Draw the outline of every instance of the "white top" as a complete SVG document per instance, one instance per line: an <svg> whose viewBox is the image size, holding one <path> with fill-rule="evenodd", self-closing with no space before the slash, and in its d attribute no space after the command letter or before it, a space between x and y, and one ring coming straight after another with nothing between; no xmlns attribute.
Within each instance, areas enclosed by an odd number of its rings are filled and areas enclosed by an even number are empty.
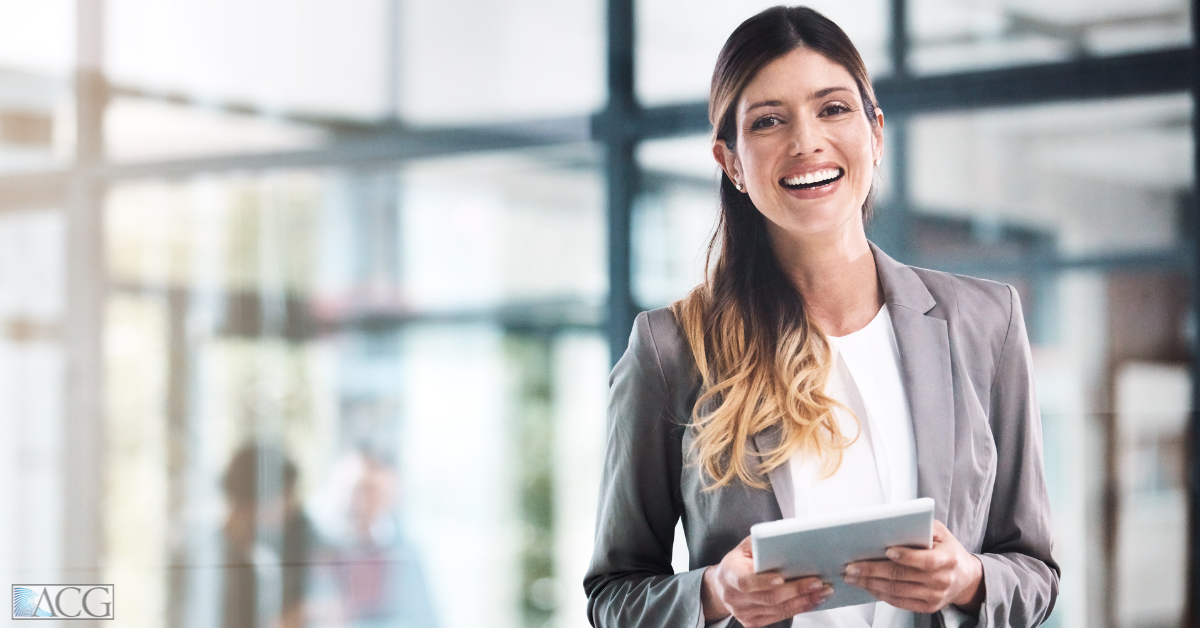
<svg viewBox="0 0 1200 628"><path fill-rule="evenodd" d="M908 401L901 374L898 347L887 304L864 329L842 337L829 337L835 364L825 392L853 411L853 416L838 407L834 412L844 435L857 438L843 453L842 463L832 476L823 479L820 462L800 452L793 454L789 462L795 494L796 517L831 513L879 504L900 502L918 498L915 438ZM914 614L881 602L807 613L794 616L792 628L913 628ZM957 626L964 615L942 611L948 625ZM727 618L709 628L724 628L731 618ZM698 625L704 625L701 612Z"/></svg>
<svg viewBox="0 0 1200 628"><path fill-rule="evenodd" d="M794 453L790 460L797 517L832 513L869 506L910 500L917 498L917 475L915 441L908 401L902 381L898 348L888 309L885 304L874 319L863 329L843 337L829 337L835 363L825 393L850 408L854 415L839 407L834 412L844 436L857 439L844 450L841 464L831 477L822 477L821 461L802 452ZM913 614L880 602L797 615L793 620L793 628L835 627L840 628L911 628L914 624Z"/></svg>

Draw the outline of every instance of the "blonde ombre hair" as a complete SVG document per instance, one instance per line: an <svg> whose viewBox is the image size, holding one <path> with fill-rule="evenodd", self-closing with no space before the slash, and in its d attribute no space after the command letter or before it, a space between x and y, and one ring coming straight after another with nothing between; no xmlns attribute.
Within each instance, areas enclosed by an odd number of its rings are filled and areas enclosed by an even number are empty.
<svg viewBox="0 0 1200 628"><path fill-rule="evenodd" d="M695 435L690 454L711 479L710 490L737 480L754 487L765 488L764 476L799 450L821 457L823 471L829 475L839 467L844 449L853 440L841 433L833 409L840 405L824 392L833 367L830 344L815 323L806 314L802 296L783 273L772 252L763 215L725 174L721 174L721 216L708 247L705 282L671 307L685 334L703 381L703 392L696 401L692 418ZM715 137L736 151L736 106L746 85L768 64L799 47L810 48L845 68L856 81L869 124L876 125L876 103L863 60L847 36L836 24L808 7L777 7L770 8L743 22L728 39L719 55L711 84L709 114ZM764 458L757 463L749 442L758 433L777 424L781 429L778 445L769 451L756 452ZM871 194L863 204L864 220L870 217Z"/></svg>

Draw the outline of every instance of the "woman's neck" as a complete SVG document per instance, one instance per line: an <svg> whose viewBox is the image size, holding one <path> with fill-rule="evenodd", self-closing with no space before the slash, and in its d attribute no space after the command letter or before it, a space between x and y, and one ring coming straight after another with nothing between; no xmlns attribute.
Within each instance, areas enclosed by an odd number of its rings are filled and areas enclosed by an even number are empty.
<svg viewBox="0 0 1200 628"><path fill-rule="evenodd" d="M799 237L773 229L771 236L773 249L783 271L803 296L806 312L817 324L824 333L831 336L844 336L861 329L873 320L883 303L874 259L860 221L855 221L833 237L823 233L819 236Z"/></svg>

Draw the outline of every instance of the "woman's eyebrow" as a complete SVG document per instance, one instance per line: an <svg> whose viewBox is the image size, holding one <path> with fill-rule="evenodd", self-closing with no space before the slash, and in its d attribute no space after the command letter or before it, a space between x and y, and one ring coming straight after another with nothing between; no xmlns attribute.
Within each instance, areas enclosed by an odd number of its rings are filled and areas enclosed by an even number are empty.
<svg viewBox="0 0 1200 628"><path fill-rule="evenodd" d="M757 108L768 107L778 107L783 106L783 101L777 100L769 100L765 101L761 101L750 105L744 110L747 112L753 110Z"/></svg>
<svg viewBox="0 0 1200 628"><path fill-rule="evenodd" d="M821 89L815 92L810 96L810 100L822 98L836 92L843 91L853 93L850 88L841 86L834 86ZM748 112L758 108L769 107L779 107L784 105L783 101L779 100L767 100L758 102L748 105L744 111Z"/></svg>
<svg viewBox="0 0 1200 628"><path fill-rule="evenodd" d="M810 97L810 99L819 99L839 91L854 92L846 87L836 86L834 87L828 87L814 92Z"/></svg>

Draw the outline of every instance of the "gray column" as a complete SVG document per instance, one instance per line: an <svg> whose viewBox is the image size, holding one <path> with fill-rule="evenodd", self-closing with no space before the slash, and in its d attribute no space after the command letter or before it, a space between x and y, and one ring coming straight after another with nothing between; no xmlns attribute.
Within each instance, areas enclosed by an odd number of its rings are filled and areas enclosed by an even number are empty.
<svg viewBox="0 0 1200 628"><path fill-rule="evenodd" d="M103 233L103 202L105 185L93 176L94 169L103 161L103 117L108 88L102 70L102 0L77 0L78 63L75 78L77 113L77 162L71 178L67 219L67 283L65 332L67 361L67 373L63 425L64 581L84 583L101 581L104 539L102 512L104 486L103 314L106 289L106 278Z"/></svg>
<svg viewBox="0 0 1200 628"><path fill-rule="evenodd" d="M634 72L634 0L609 0L607 16L608 64L608 105L594 123L594 132L605 144L605 167L607 202L609 292L607 312L607 329L611 362L615 363L624 353L637 309L632 292L632 252L631 237L632 207L638 191L638 168L635 158L639 112L635 93Z"/></svg>

